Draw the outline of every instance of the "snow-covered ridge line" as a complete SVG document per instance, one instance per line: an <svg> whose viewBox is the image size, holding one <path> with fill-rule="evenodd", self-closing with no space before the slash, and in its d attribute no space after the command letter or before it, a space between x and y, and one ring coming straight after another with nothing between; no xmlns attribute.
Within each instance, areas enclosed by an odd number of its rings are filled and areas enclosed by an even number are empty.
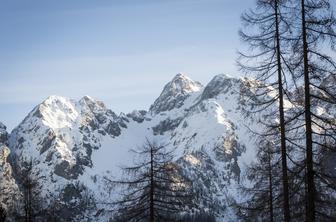
<svg viewBox="0 0 336 222"><path fill-rule="evenodd" d="M12 132L9 136L9 146L17 165L23 164L26 160L33 160L35 170L41 174L43 189L42 194L47 196L53 194L57 190L62 191L70 184L80 183L85 185L99 202L111 202L116 194L109 194L105 186L104 177L117 178L121 176L120 167L133 164L134 157L130 150L142 145L146 138L164 144L168 144L166 148L174 150L176 163L180 165L184 175L195 182L195 186L206 193L215 205L205 207L218 209L221 215L227 218L231 217L230 213L225 208L227 201L225 197L228 189L233 190L239 179L243 163L250 160L253 147L249 133L244 126L246 122L241 113L243 99L240 92L244 85L243 80L223 75L216 75L205 87L182 74L177 74L170 82L165 85L161 94L154 102L148 111L134 111L128 114L122 113L118 115L106 107L103 103L86 95L78 101L58 96L51 96L34 108L20 124ZM99 220L106 221L108 216L103 214ZM215 175L214 179L209 180L209 175ZM102 210L110 207L101 205ZM91 216L96 212L89 212Z"/></svg>

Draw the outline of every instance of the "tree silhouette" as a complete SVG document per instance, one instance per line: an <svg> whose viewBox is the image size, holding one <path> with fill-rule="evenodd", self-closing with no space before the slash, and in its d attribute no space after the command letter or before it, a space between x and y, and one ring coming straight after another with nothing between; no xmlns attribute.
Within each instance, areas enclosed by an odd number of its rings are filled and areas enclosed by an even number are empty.
<svg viewBox="0 0 336 222"><path fill-rule="evenodd" d="M191 184L183 179L179 174L179 169L173 162L173 151L167 151L164 145L159 145L154 142L150 142L148 139L141 149L132 151L139 157L135 165L130 167L126 167L122 169L125 174L125 179L117 181L109 181L116 185L120 186L124 188L121 200L115 202L117 205L117 212L115 216L115 221L140 221L144 220L152 222L159 221L173 221L179 219L179 214L191 207L192 193Z"/></svg>
<svg viewBox="0 0 336 222"><path fill-rule="evenodd" d="M287 2L286 0L256 0L257 6L255 10L250 10L242 15L242 20L246 30L240 31L240 35L243 41L249 44L249 48L248 53L244 53L240 52L240 56L238 63L242 71L250 75L254 75L257 80L248 86L256 92L252 94L253 98L250 100L251 112L259 112L263 110L268 113L268 117L272 116L273 121L269 118L259 121L265 126L265 132L261 133L264 137L273 137L278 135L280 139L280 147L282 172L283 208L284 220L288 222L290 220L289 191L287 158L288 152L286 144L286 129L284 108L285 90L284 85L289 84L284 72L286 63L284 54L286 54L289 45L285 41L289 31L287 13L284 9ZM274 115L279 118L279 122L274 121ZM278 107L276 111L273 107Z"/></svg>

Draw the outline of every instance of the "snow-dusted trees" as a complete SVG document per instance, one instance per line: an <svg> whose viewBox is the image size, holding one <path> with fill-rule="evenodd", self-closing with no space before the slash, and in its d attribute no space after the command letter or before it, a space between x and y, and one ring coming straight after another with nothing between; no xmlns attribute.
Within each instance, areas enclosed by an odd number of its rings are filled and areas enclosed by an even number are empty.
<svg viewBox="0 0 336 222"><path fill-rule="evenodd" d="M116 202L117 206L117 212L114 218L115 221L148 221L152 222L161 221L174 221L191 205L192 199L191 184L185 180L180 176L178 167L172 162L173 158L173 151L167 151L164 145L160 145L147 140L143 147L138 150L133 150L137 156L137 160L134 166L127 167L123 168L125 175L124 179L117 181L109 181L123 188L122 199Z"/></svg>

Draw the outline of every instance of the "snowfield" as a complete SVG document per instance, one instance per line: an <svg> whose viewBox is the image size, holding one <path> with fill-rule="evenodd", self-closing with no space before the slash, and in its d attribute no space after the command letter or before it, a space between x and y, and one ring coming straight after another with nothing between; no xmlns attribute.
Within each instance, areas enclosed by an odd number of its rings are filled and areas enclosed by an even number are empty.
<svg viewBox="0 0 336 222"><path fill-rule="evenodd" d="M100 211L97 217L97 210L92 212L86 212L87 216L99 221L106 221L110 215L108 212L110 205L104 203L113 202L118 194L107 189L105 177L116 180L122 176L120 167L132 165L135 157L131 150L143 145L146 138L157 143L166 144L168 149L175 150L175 161L182 167L185 176L194 181L196 187L206 193L209 199L209 203L200 203L204 209L210 209L217 212L217 216L220 221L235 221L235 217L229 205L229 199L233 196L238 196L237 185L246 165L253 160L255 147L253 138L246 126L257 127L256 123L242 114L244 101L241 91L244 86L244 80L222 75L215 76L205 87L182 74L177 74L164 88L161 94L154 102L148 111L134 111L129 114L122 113L118 115L106 107L103 103L88 96L84 97L78 101L58 96L51 96L34 108L20 124L9 134L8 145L15 161L19 165L26 161L33 160L36 173L42 175L43 195L47 196L62 190L65 186L79 182L85 185L93 194L98 203Z"/></svg>

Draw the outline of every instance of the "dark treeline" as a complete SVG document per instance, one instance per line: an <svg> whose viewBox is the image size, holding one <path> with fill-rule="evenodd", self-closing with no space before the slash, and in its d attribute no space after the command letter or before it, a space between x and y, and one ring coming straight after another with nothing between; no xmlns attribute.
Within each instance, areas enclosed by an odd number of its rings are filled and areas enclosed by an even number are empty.
<svg viewBox="0 0 336 222"><path fill-rule="evenodd" d="M336 37L335 30L336 22L329 0L257 0L255 9L247 11L242 17L244 28L240 33L241 39L249 45L248 53L240 53L239 63L240 69L248 75L252 75L256 79L245 81L250 90L246 94L250 102L247 113L258 119L264 127L263 131L251 129L257 136L258 145L257 160L248 168L246 176L252 183L241 188L247 196L246 201L240 201L237 205L238 214L244 220L250 221L252 216L253 220L270 221L336 221L336 182L335 174L332 170L336 165L330 160L336 156L336 65L333 59Z"/></svg>
<svg viewBox="0 0 336 222"><path fill-rule="evenodd" d="M10 221L25 222L46 222L81 221L86 219L85 214L86 211L92 211L96 209L95 201L91 193L86 186L78 182L65 185L61 190L55 190L55 193L51 194L48 193L44 194L42 187L43 179L42 172L35 167L36 160L31 160L27 161L23 161L20 165L14 165L14 173L20 189L13 195L12 200L7 202L6 208L0 207L0 222Z"/></svg>

